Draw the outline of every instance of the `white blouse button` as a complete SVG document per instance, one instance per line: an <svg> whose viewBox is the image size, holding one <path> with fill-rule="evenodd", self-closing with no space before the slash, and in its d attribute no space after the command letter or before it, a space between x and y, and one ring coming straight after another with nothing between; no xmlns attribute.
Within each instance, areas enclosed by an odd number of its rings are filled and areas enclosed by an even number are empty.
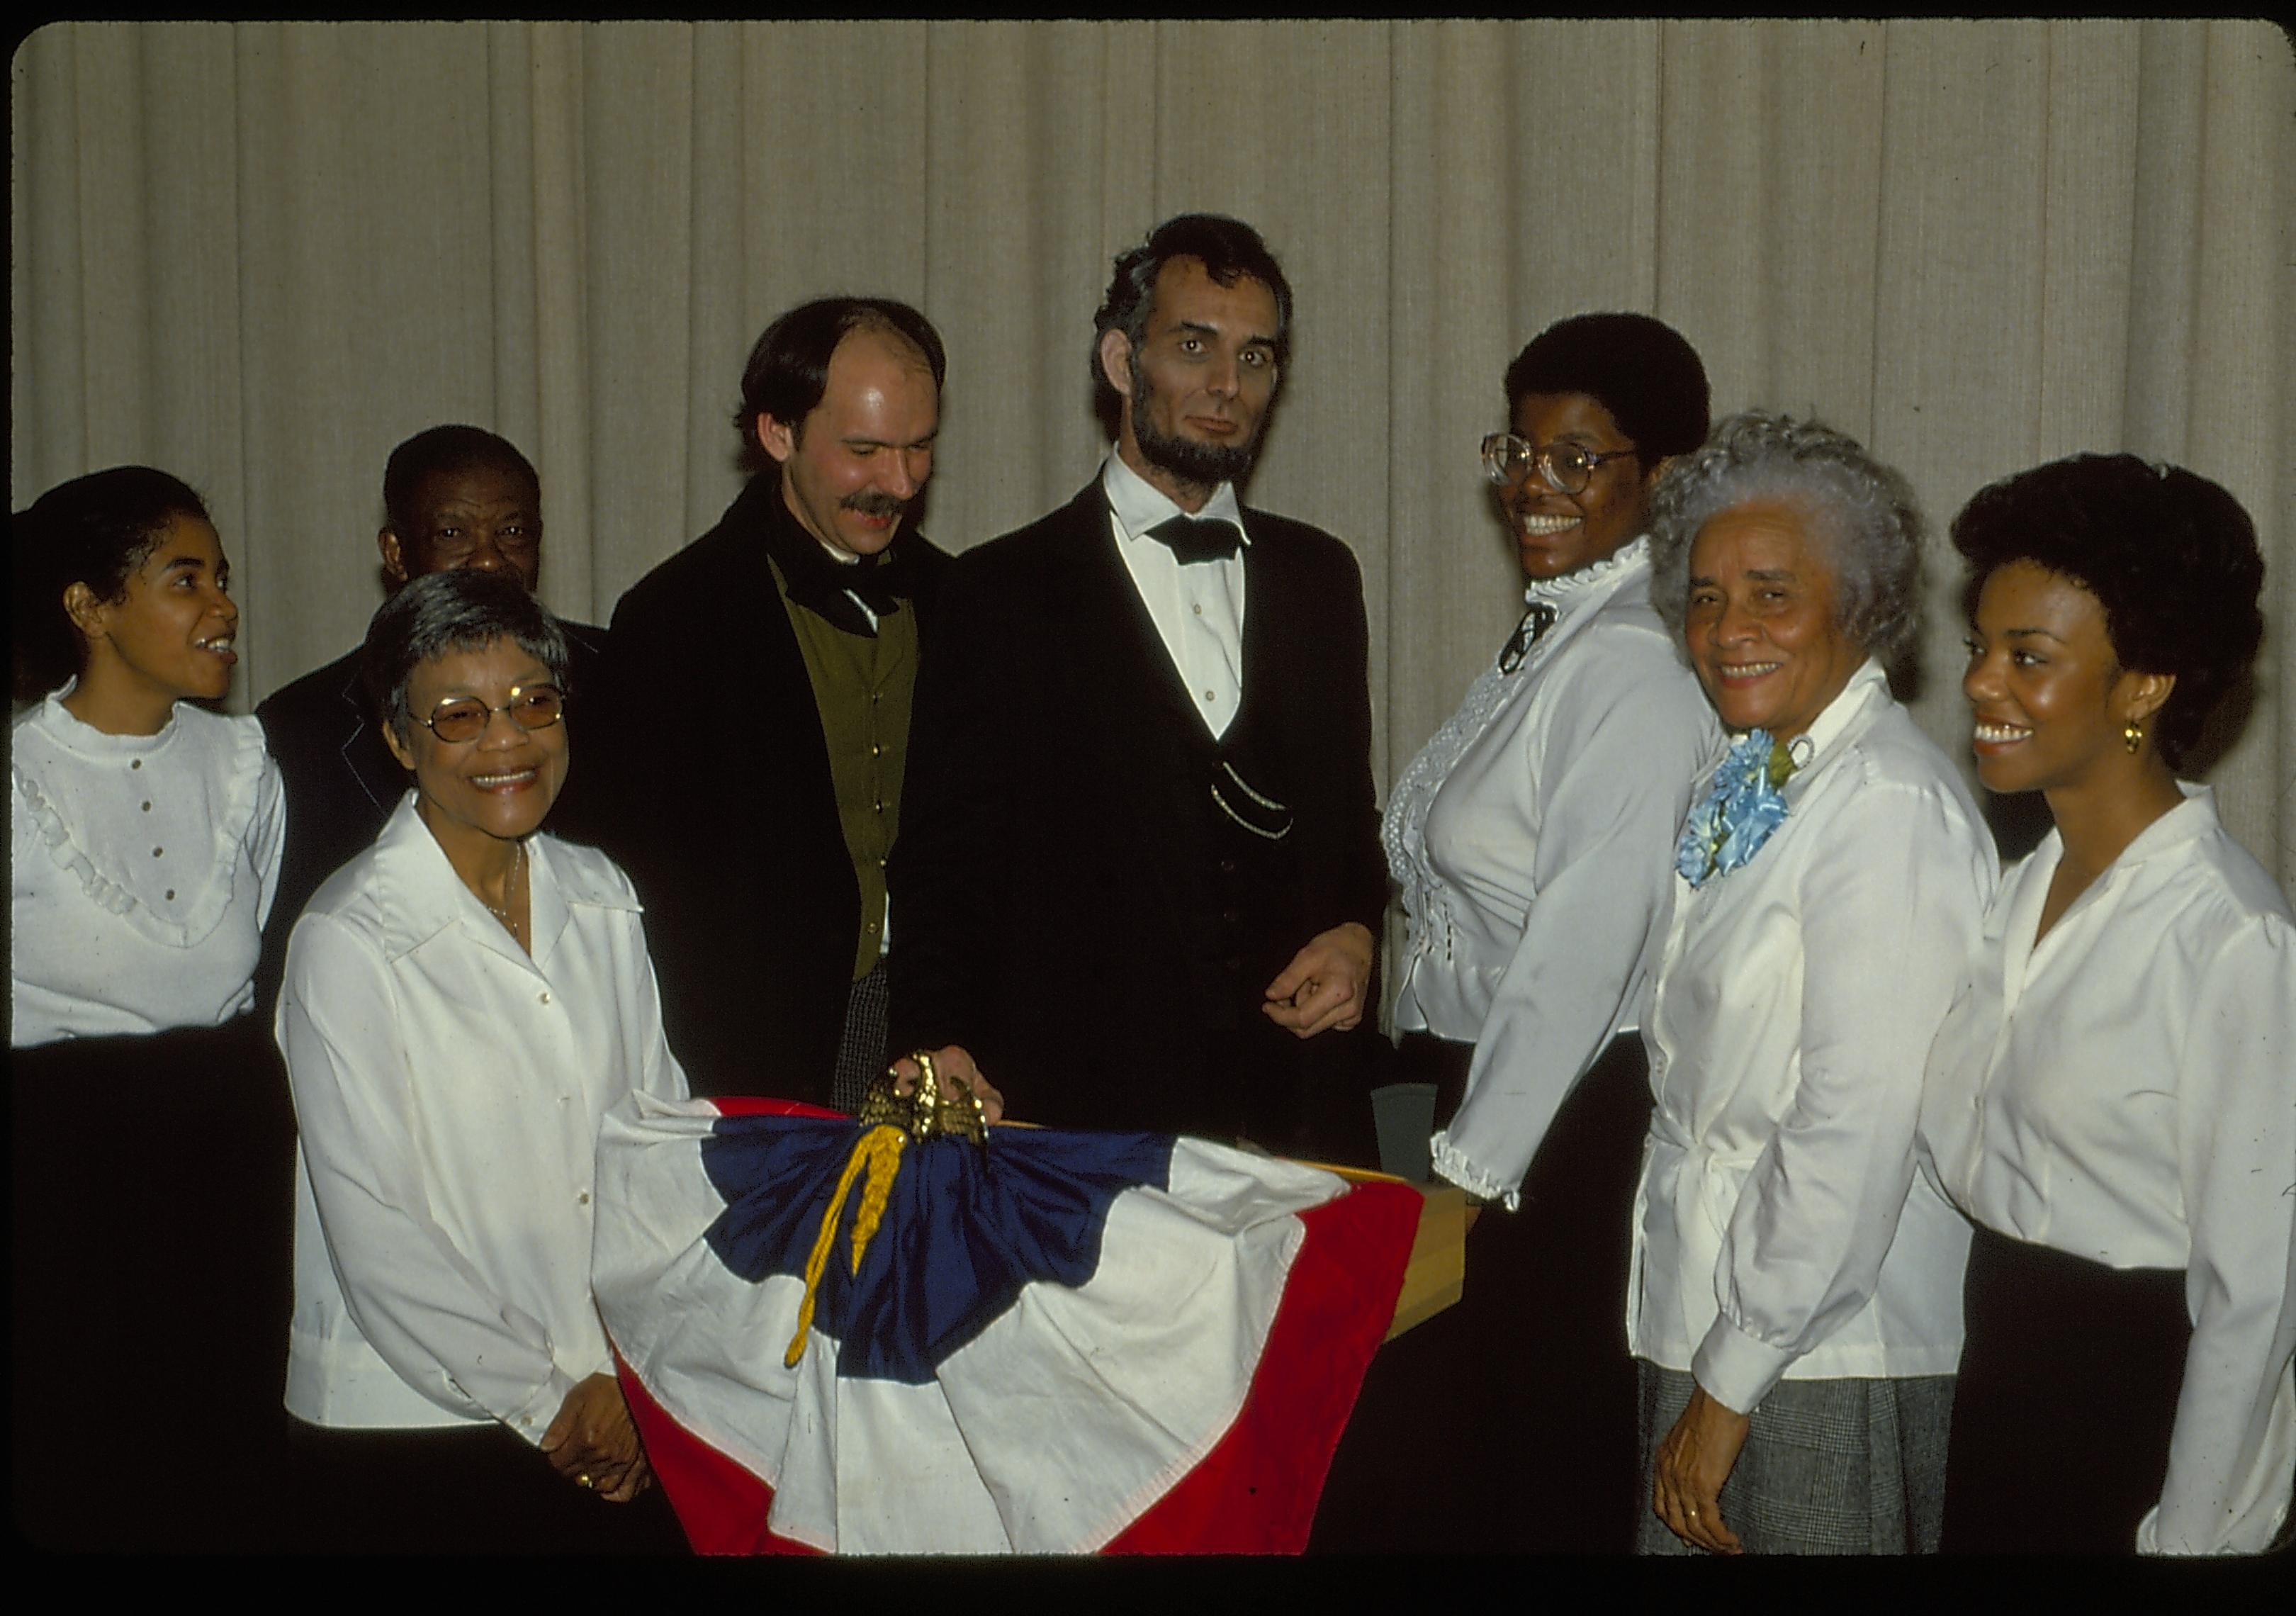
<svg viewBox="0 0 2296 1616"><path fill-rule="evenodd" d="M539 994L539 1003L545 1005L551 1003L551 996L546 990Z"/></svg>

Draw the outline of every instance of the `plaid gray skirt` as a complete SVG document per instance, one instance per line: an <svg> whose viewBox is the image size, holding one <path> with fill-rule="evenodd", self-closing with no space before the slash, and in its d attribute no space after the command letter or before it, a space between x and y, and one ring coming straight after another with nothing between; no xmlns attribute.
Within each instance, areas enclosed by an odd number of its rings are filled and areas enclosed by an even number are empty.
<svg viewBox="0 0 2296 1616"><path fill-rule="evenodd" d="M1781 1381L1753 1414L1748 1440L1718 1497L1724 1521L1749 1554L1844 1554L1935 1553L1939 1546L1955 1376ZM1642 1486L1637 1554L1696 1555L1706 1554L1675 1537L1651 1508L1657 1449L1691 1400L1693 1375L1637 1360Z"/></svg>

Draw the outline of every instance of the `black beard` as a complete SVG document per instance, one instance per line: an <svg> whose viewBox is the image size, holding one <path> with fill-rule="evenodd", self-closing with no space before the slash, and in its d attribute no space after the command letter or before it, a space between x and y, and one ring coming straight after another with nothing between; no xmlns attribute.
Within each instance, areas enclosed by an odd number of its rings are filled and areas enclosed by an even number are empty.
<svg viewBox="0 0 2296 1616"><path fill-rule="evenodd" d="M1256 430L1250 440L1235 445L1211 445L1162 433L1152 422L1153 390L1138 363L1136 351L1129 368L1134 387L1132 424L1135 443L1146 462L1185 482L1210 488L1222 482L1241 482L1254 467L1259 448L1259 433Z"/></svg>

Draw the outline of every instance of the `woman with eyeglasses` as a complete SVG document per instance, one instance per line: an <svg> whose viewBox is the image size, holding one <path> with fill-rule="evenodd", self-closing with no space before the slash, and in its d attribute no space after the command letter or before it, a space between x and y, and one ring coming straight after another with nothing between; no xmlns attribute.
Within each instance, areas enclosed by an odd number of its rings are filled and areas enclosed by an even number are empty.
<svg viewBox="0 0 2296 1616"><path fill-rule="evenodd" d="M1504 376L1511 430L1484 439L1483 462L1525 583L1523 619L1396 785L1382 833L1407 922L1395 1010L1400 1076L1437 1087L1434 1171L1507 1211L1479 1220L1464 1302L1390 1347L1376 1374L1423 1359L1427 1397L1454 1399L1434 1443L1466 1495L1445 1503L1444 1544L1497 1550L1625 1551L1631 1542L1634 1381L1621 1331L1628 1210L1649 1101L1633 1013L1648 939L1664 911L1671 851L1694 775L1719 751L1713 718L1649 603L1648 492L1671 457L1696 447L1708 431L1708 382L1696 352L1668 325L1636 313L1581 315L1548 327L1521 350Z"/></svg>
<svg viewBox="0 0 2296 1616"><path fill-rule="evenodd" d="M15 1525L48 1551L245 1549L266 1546L280 1438L275 1333L285 1314L290 1128L275 1055L251 1006L259 931L278 881L283 824L281 782L255 720L209 710L229 691L239 619L222 545L202 499L176 477L126 465L62 483L11 520L17 694L35 701L11 726L12 1441Z"/></svg>
<svg viewBox="0 0 2296 1616"><path fill-rule="evenodd" d="M2254 1554L2286 1538L2296 1442L2296 915L2271 876L2218 823L2210 791L2177 777L2211 711L2256 654L2264 569L2250 518L2226 490L2189 472L2121 455L2077 455L1983 488L1956 520L1952 538L1970 566L1968 696L1979 777L1993 792L2041 792L2055 828L2006 878L1930 1056L1920 1128L1926 1154L1947 1194L1977 1225L1966 1278L1967 1337L1954 1411L1944 1531L1948 1553Z"/></svg>
<svg viewBox="0 0 2296 1616"><path fill-rule="evenodd" d="M624 874L603 855L540 832L568 770L567 641L557 622L512 578L453 570L416 579L375 613L362 653L362 679L412 788L371 847L323 883L292 931L277 1021L299 1127L293 1311L285 1396L309 1545L369 1551L676 1548L679 1538L650 1476L589 1289L594 1157L601 1118L633 1090L683 1100L686 1082L666 1042L637 902Z"/></svg>

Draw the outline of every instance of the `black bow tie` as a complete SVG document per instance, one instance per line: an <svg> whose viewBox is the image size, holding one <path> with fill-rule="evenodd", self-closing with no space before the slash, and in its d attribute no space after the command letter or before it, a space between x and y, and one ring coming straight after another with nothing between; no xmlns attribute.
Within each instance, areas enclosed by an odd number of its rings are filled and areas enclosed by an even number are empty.
<svg viewBox="0 0 2296 1616"><path fill-rule="evenodd" d="M1179 564L1224 559L1235 554L1242 537L1236 525L1226 520L1178 515L1148 529L1146 536L1169 547Z"/></svg>
<svg viewBox="0 0 2296 1616"><path fill-rule="evenodd" d="M1530 602L1523 617L1500 655L1498 668L1503 675L1510 675L1521 666L1532 648L1558 619L1557 610L1546 602Z"/></svg>

